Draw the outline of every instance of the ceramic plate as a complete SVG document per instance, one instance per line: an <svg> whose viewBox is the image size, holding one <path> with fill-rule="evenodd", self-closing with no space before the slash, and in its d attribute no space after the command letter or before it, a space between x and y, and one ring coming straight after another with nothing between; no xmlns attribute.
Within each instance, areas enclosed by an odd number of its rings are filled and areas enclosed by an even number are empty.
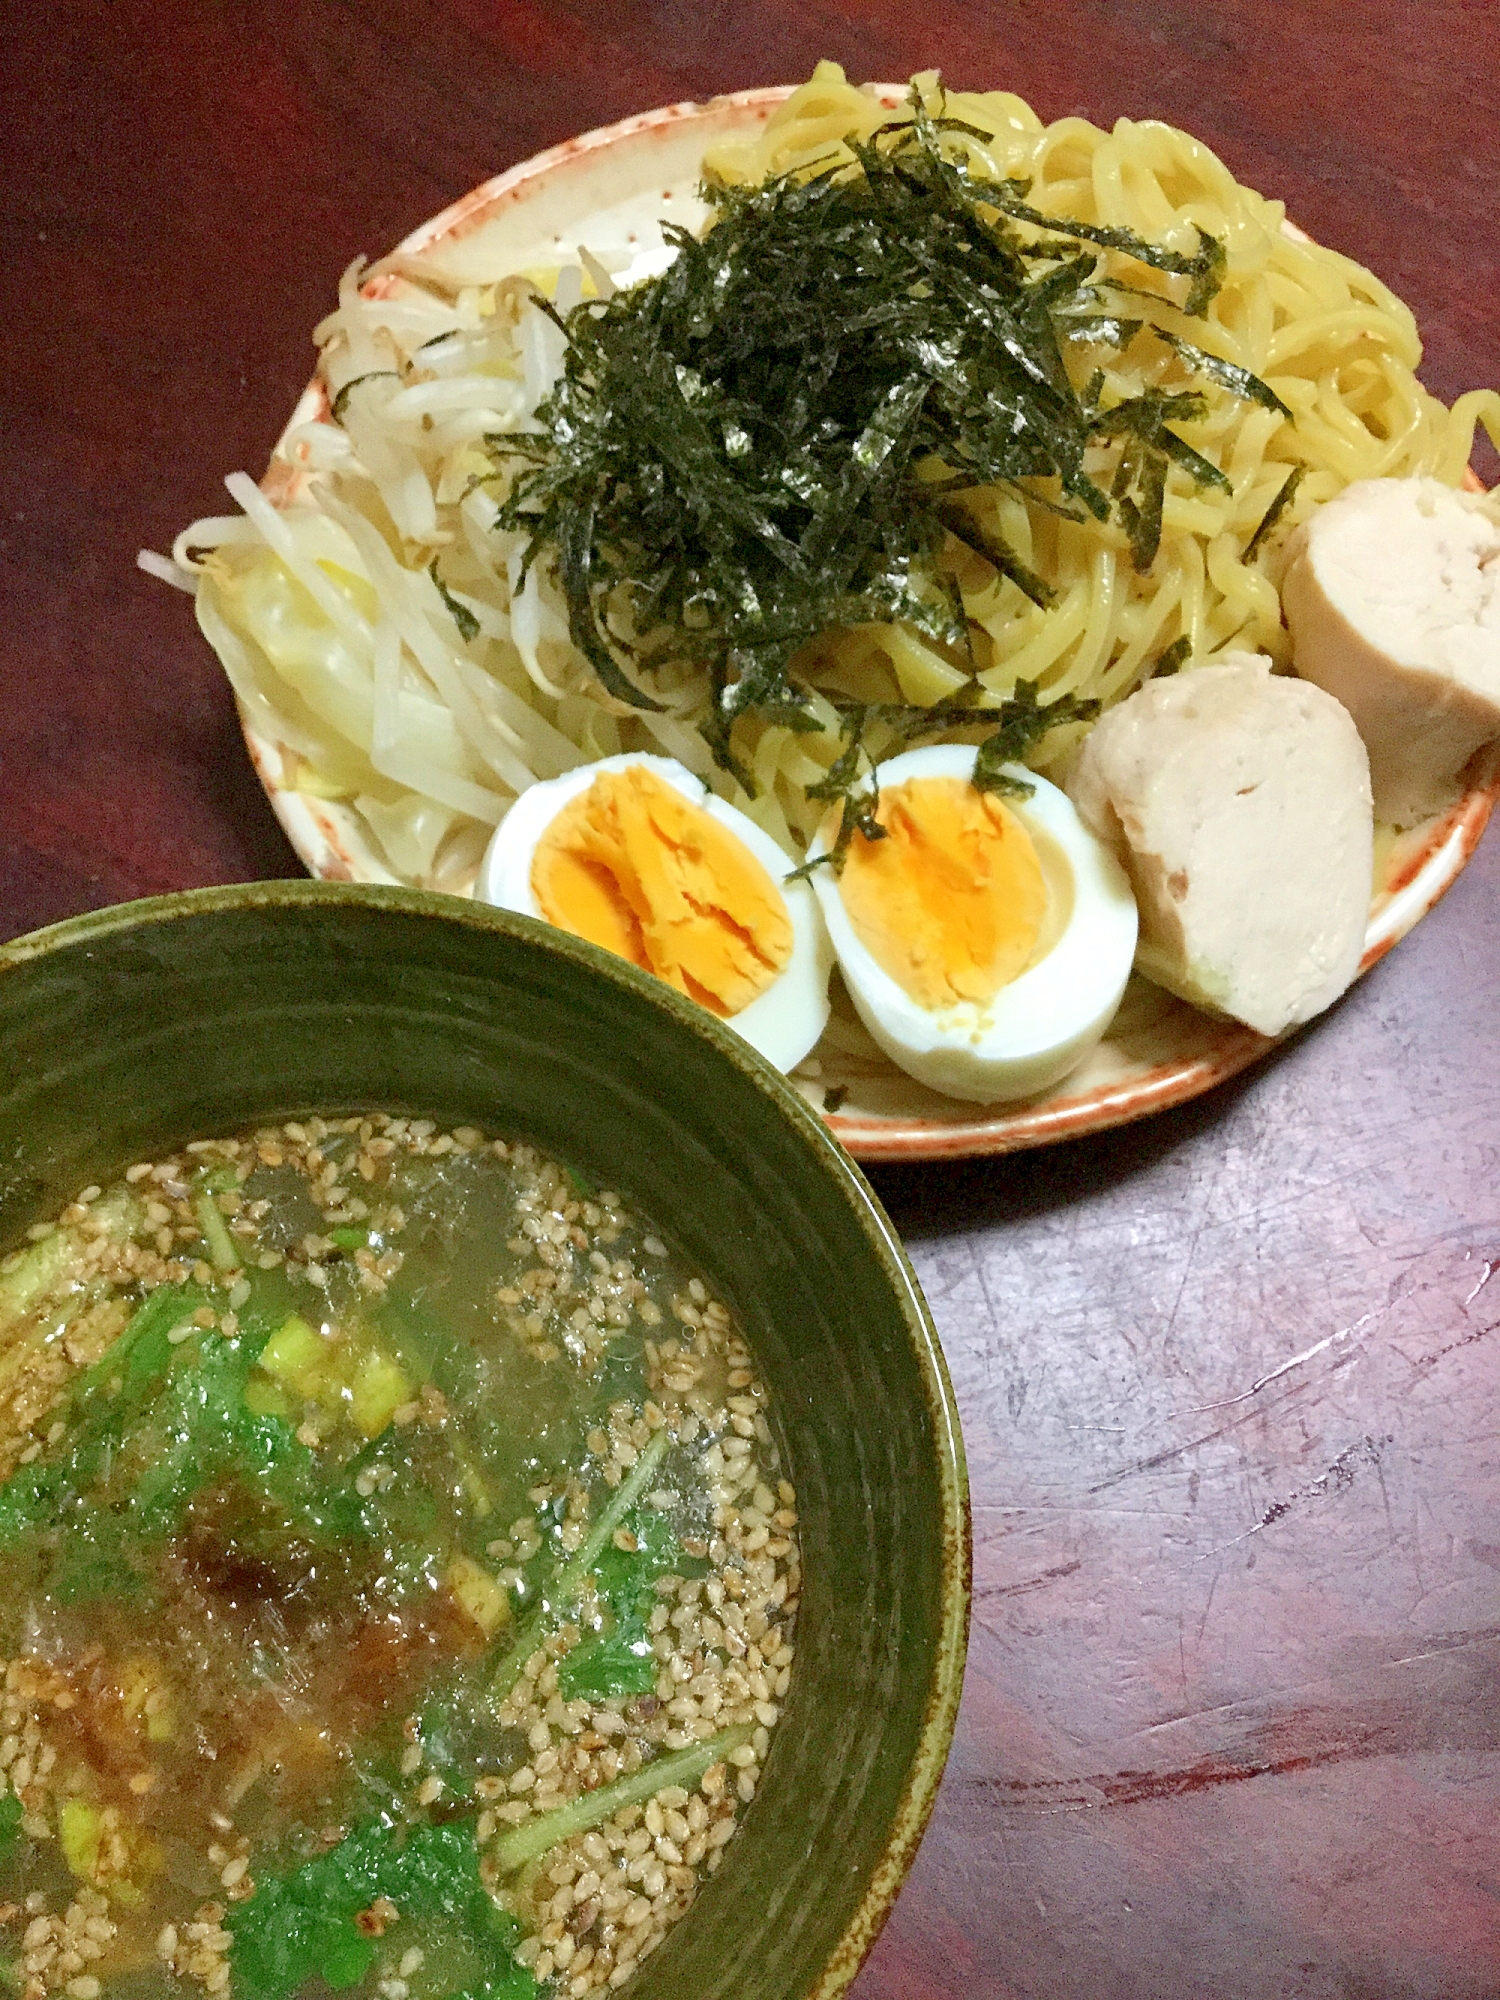
<svg viewBox="0 0 1500 2000"><path fill-rule="evenodd" d="M882 1055L844 1001L795 1083L850 1151L865 1160L925 1160L1013 1151L1121 1124L1197 1096L1254 1062L1272 1043L1243 1026L1210 1017L1134 977L1110 1032L1084 1065L1050 1093L993 1109L945 1099L906 1076ZM506 272L571 261L582 244L603 255L642 256L662 247L662 221L696 227L707 214L696 194L701 157L708 144L752 135L791 90L771 88L665 107L567 141L479 186L403 241L399 250L429 259L464 282L487 282ZM1434 906L1472 855L1500 792L1500 761L1489 759L1454 808L1398 838L1382 854L1361 969L1366 970ZM297 854L315 877L352 882L394 882L352 809L292 789L280 744L245 724L246 743L273 807ZM301 398L261 484L282 505L294 498L305 475L296 450L285 441L297 425L327 414L327 394L315 379ZM905 95L904 86L879 86L878 95L893 108ZM399 277L374 279L372 289L396 289Z"/></svg>

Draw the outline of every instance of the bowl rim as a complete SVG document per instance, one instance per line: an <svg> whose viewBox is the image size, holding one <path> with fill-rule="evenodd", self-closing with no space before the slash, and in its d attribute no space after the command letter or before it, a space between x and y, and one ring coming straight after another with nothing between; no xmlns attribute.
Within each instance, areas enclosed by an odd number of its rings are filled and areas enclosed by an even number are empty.
<svg viewBox="0 0 1500 2000"><path fill-rule="evenodd" d="M473 931L519 938L643 998L728 1059L781 1112L840 1195L887 1278L920 1379L932 1429L941 1539L940 1588L932 1667L914 1751L880 1852L856 1906L805 2000L833 2000L851 1983L894 1906L931 1814L953 1738L964 1676L970 1618L972 1566L972 1521L966 1459L956 1398L933 1317L897 1231L857 1163L803 1098L768 1061L705 1009L621 958L533 918L437 891L311 879L258 881L179 891L84 912L0 944L0 976L119 935L241 910L298 910L317 906L373 913L385 911Z"/></svg>

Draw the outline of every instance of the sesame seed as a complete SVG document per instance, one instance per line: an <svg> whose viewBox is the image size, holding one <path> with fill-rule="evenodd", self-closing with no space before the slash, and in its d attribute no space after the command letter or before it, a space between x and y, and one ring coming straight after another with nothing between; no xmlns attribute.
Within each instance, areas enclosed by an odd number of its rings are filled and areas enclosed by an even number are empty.
<svg viewBox="0 0 1500 2000"><path fill-rule="evenodd" d="M209 1165L231 1159L242 1188L220 1198L247 1271L275 1269L285 1258L263 1242L281 1207L242 1185L253 1166L275 1164L299 1175L316 1205L316 1230L367 1223L375 1241L334 1260L331 1236L307 1235L292 1249L289 1273L327 1291L303 1316L337 1343L352 1297L367 1306L402 1265L391 1239L408 1221L391 1197L409 1193L402 1161L476 1155L463 1174L505 1172L517 1210L505 1279L487 1287L503 1325L532 1363L599 1382L614 1341L640 1351L648 1394L589 1409L586 1461L528 1494L529 1511L486 1547L491 1576L515 1598L518 1621L532 1608L535 1558L556 1562L577 1549L652 1437L667 1429L674 1444L670 1482L644 1492L642 1519L665 1513L702 1577L656 1577L647 1602L656 1680L644 1697L566 1701L566 1656L597 1629L592 1595L564 1625L547 1625L497 1712L523 1759L513 1771L470 1772L481 1881L492 1894L503 1892L492 1844L501 1828L517 1827L730 1727L754 1736L705 1771L692 1790L674 1785L554 1848L526 1914L537 1926L516 1952L536 1980L580 2000L617 1991L667 1935L732 1841L741 1806L754 1797L792 1669L800 1570L795 1495L765 1420L766 1390L726 1307L672 1262L665 1239L640 1229L613 1194L582 1200L545 1158L466 1128L374 1116L330 1121L310 1117L243 1142L197 1142ZM111 1243L87 1212L88 1189L66 1214L93 1244L101 1277L150 1288L188 1277L228 1290L170 1334L174 1346L211 1327L233 1338L253 1295L251 1277L209 1269L190 1206L198 1163L182 1154L131 1170L160 1249L144 1229L127 1252ZM155 1960L214 2000L230 2000L228 1907L255 1893L247 1843L216 1813L211 1851L221 1900L155 1932ZM100 2000L91 1968L116 1936L106 1897L87 1887L62 1918L32 1905L28 2000ZM420 1481L445 1423L460 1444L466 1411L427 1387L390 1413L381 1464L350 1465L351 1486L363 1499L388 1490L408 1463ZM29 1697L0 1714L0 1786L26 1785L38 1828L55 1826L57 1803L46 1780L57 1752L39 1733ZM339 1398L292 1394L297 1438L342 1464L351 1422L347 1384ZM413 1805L430 1807L447 1795L444 1778L424 1764L416 1699L400 1763ZM423 1954L396 1941L368 1982L380 2000L408 2000ZM117 1813L100 1846L103 1866L123 1876L130 1866L129 1828ZM633 1556L644 1536L630 1515L610 1529L614 1548ZM495 1495L492 1534L515 1502L505 1480L479 1468ZM137 1798L163 1782L158 1768L120 1773ZM158 1687L142 1714L173 1705ZM343 1350L362 1366L364 1333ZM348 1828L328 1827L322 1843L334 1848ZM67 1433L54 1421L46 1442L59 1444Z"/></svg>

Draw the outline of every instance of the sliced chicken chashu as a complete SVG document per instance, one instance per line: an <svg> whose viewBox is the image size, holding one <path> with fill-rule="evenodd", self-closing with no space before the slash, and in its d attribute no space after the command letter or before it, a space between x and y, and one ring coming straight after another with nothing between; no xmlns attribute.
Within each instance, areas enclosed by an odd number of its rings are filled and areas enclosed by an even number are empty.
<svg viewBox="0 0 1500 2000"><path fill-rule="evenodd" d="M1371 893L1373 826L1367 755L1346 709L1316 686L1272 674L1266 657L1241 653L1145 686L1102 717L1086 740L1068 788L1085 823L1116 849L1131 879L1141 913L1136 968L1189 1001L1273 1036L1316 1015L1342 993L1359 969Z"/></svg>
<svg viewBox="0 0 1500 2000"><path fill-rule="evenodd" d="M1490 497L1458 492L1431 478L1358 481L1317 511L1290 539L1282 595L1297 674L1333 694L1351 712L1369 753L1375 812L1381 819L1408 826L1451 803L1460 791L1460 773L1476 750L1500 732L1500 526Z"/></svg>

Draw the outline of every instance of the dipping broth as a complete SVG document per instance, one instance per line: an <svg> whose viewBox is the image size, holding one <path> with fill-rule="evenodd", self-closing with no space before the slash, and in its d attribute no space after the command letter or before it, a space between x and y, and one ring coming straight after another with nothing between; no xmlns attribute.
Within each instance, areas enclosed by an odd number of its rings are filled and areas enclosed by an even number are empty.
<svg viewBox="0 0 1500 2000"><path fill-rule="evenodd" d="M513 2000L618 1990L717 1869L757 1780L788 1686L800 1576L795 1513L754 1362L727 1308L619 1198L520 1144L374 1115L288 1124L135 1165L111 1188L89 1188L0 1270L0 1959L20 2000L155 2000L186 1988L256 2000L341 1989L397 2000Z"/></svg>

